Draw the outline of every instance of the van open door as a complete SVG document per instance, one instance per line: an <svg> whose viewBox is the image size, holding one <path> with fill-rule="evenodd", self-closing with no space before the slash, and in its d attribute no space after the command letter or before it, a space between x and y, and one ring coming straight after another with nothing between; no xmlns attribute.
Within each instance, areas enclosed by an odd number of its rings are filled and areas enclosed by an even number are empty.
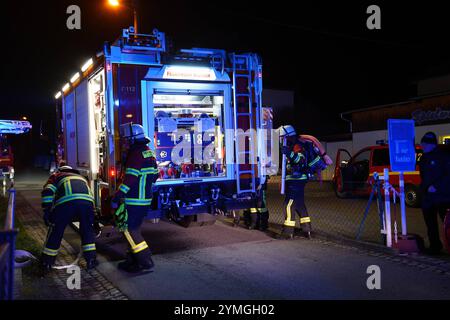
<svg viewBox="0 0 450 320"><path fill-rule="evenodd" d="M347 182L352 181L351 172L348 168L348 164L351 158L350 152L345 149L338 149L336 156L335 167L333 179L333 184L336 196L340 198L344 198L348 196L351 189L351 185Z"/></svg>

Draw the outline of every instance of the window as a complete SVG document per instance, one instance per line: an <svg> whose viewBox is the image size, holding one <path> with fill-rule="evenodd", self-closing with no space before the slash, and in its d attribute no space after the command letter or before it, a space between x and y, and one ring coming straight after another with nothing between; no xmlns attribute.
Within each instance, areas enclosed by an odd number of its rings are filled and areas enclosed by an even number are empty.
<svg viewBox="0 0 450 320"><path fill-rule="evenodd" d="M358 163L365 162L369 162L370 158L371 151L370 150L366 150L356 155L353 159L352 163Z"/></svg>
<svg viewBox="0 0 450 320"><path fill-rule="evenodd" d="M388 148L384 148L382 149L374 149L373 156L373 161L372 165L375 166L381 166L385 167L389 166L390 162L389 155L389 150Z"/></svg>

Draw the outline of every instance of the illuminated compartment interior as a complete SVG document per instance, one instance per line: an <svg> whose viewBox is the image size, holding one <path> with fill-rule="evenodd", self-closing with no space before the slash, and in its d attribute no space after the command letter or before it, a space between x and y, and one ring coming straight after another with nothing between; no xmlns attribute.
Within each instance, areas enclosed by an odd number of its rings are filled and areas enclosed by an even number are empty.
<svg viewBox="0 0 450 320"><path fill-rule="evenodd" d="M158 164L160 180L177 179L193 179L219 177L226 177L224 154L225 139L223 129L223 96L201 95L171 95L155 94L153 98L155 123L155 137L156 155Z"/></svg>

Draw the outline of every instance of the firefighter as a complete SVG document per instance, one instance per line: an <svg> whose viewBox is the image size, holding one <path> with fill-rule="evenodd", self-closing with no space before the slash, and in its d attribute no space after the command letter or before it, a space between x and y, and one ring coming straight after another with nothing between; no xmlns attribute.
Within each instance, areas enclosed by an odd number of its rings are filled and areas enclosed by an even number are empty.
<svg viewBox="0 0 450 320"><path fill-rule="evenodd" d="M302 230L307 238L311 238L311 221L305 204L304 195L304 191L306 184L315 172L323 170L326 165L318 149L312 142L300 137L296 137L293 128L289 126L292 131L290 136L286 137L287 141L287 146L282 147L282 153L285 154L291 169L291 173L286 176L286 195L284 204L285 208L285 219L281 235L279 235L279 239L293 239L296 222L296 214L300 219L300 225Z"/></svg>
<svg viewBox="0 0 450 320"><path fill-rule="evenodd" d="M267 191L267 180L261 187L259 191L259 195L257 205L257 207L249 209L244 212L245 222L247 226L250 230L257 229L261 231L265 231L268 229L269 211L267 205L266 195Z"/></svg>
<svg viewBox="0 0 450 320"><path fill-rule="evenodd" d="M112 200L112 208L117 209L115 213L116 217L116 223L119 229L123 234L129 246L129 250L127 254L127 259L119 264L118 268L125 271L133 273L152 269L154 265L149 247L141 233L141 226L145 217L150 209L152 201L152 184L158 179L158 172L155 154L147 145L151 140L145 135L142 125L132 124L130 129L130 133L125 137L128 141L130 147L126 158L124 176L121 184L115 194Z"/></svg>
<svg viewBox="0 0 450 320"><path fill-rule="evenodd" d="M427 252L431 254L439 254L443 247L440 238L437 216L439 216L443 222L447 208L450 208L450 156L437 148L437 136L432 132L427 132L421 140L421 146L424 153L420 160L419 164L421 180L422 208L424 218L427 228L430 245Z"/></svg>
<svg viewBox="0 0 450 320"><path fill-rule="evenodd" d="M41 263L44 273L49 271L54 263L67 225L75 220L80 221L80 229L82 244L82 250L87 265L87 269L91 269L97 266L96 254L95 237L93 226L95 213L94 208L94 199L87 180L81 176L78 170L74 170L69 166L64 165L51 175L44 187L42 194L42 206L44 213L44 222L49 228L47 238L42 252Z"/></svg>

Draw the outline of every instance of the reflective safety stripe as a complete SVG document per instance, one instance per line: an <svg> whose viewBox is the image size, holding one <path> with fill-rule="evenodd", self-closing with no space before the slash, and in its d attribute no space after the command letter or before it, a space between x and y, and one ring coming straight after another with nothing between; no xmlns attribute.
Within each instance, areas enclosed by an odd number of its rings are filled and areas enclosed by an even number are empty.
<svg viewBox="0 0 450 320"><path fill-rule="evenodd" d="M127 168L125 172L125 174L133 175L134 176L138 177L140 175L140 171L136 169L132 168Z"/></svg>
<svg viewBox="0 0 450 320"><path fill-rule="evenodd" d="M129 192L130 188L131 187L126 186L128 185L122 184L119 186L119 190L126 194L127 193Z"/></svg>
<svg viewBox="0 0 450 320"><path fill-rule="evenodd" d="M125 204L128 205L144 206L148 206L151 205L152 201L152 199L141 199L129 198L125 198Z"/></svg>
<svg viewBox="0 0 450 320"><path fill-rule="evenodd" d="M55 206L65 203L69 201L78 200L86 200L94 203L94 197L93 199L92 195L82 194L73 194L71 195L62 197L56 201Z"/></svg>
<svg viewBox="0 0 450 320"><path fill-rule="evenodd" d="M131 248L132 252L135 253L135 254L140 252L148 248L148 246L146 242L144 241L139 244Z"/></svg>
<svg viewBox="0 0 450 320"><path fill-rule="evenodd" d="M66 183L67 181L71 181L76 180L82 181L87 184L88 183L86 179L82 177L78 176L69 176L64 178L60 181L58 182L57 186L58 188L62 185Z"/></svg>
<svg viewBox="0 0 450 320"><path fill-rule="evenodd" d="M295 227L295 221L292 221L291 218L292 216L291 207L293 203L293 199L290 199L286 209L287 209L287 215L286 219L284 223L285 226L294 227Z"/></svg>
<svg viewBox="0 0 450 320"><path fill-rule="evenodd" d="M301 224L308 223L312 222L311 221L310 217L304 217L306 218L301 218L300 221Z"/></svg>
<svg viewBox="0 0 450 320"><path fill-rule="evenodd" d="M258 210L255 208L251 208L250 211L252 213L258 213Z"/></svg>
<svg viewBox="0 0 450 320"><path fill-rule="evenodd" d="M71 195L70 188L70 181L65 181L63 185L64 185L65 195Z"/></svg>
<svg viewBox="0 0 450 320"><path fill-rule="evenodd" d="M304 174L299 177L292 176L290 175L286 177L286 180L307 180L308 178L306 174Z"/></svg>
<svg viewBox="0 0 450 320"><path fill-rule="evenodd" d="M150 168L143 168L141 169L141 173L146 174L155 174L159 173L159 172L157 168L148 167Z"/></svg>
<svg viewBox="0 0 450 320"><path fill-rule="evenodd" d="M54 194L57 190L57 187L55 185L51 184L47 184L44 188L44 190L46 189L50 189Z"/></svg>
<svg viewBox="0 0 450 320"><path fill-rule="evenodd" d="M310 167L314 165L318 162L319 162L321 158L319 157L321 156L317 156L313 161L308 164L309 167L310 165Z"/></svg>
<svg viewBox="0 0 450 320"><path fill-rule="evenodd" d="M83 251L85 252L94 251L96 250L96 246L94 242L93 244L87 244L82 246Z"/></svg>
<svg viewBox="0 0 450 320"><path fill-rule="evenodd" d="M139 199L145 199L145 193L147 176L146 174L142 174L139 180Z"/></svg>
<svg viewBox="0 0 450 320"><path fill-rule="evenodd" d="M53 202L54 196L45 196L47 197L42 197L42 203L45 204L49 204Z"/></svg>
<svg viewBox="0 0 450 320"><path fill-rule="evenodd" d="M259 213L264 213L268 212L268 209L266 208L258 208Z"/></svg>
<svg viewBox="0 0 450 320"><path fill-rule="evenodd" d="M304 156L300 153L299 153L294 161L295 163L299 163L302 158L304 158Z"/></svg>
<svg viewBox="0 0 450 320"><path fill-rule="evenodd" d="M50 256L56 256L58 254L58 250L52 249L46 247L45 246L42 252L42 253L47 255Z"/></svg>
<svg viewBox="0 0 450 320"><path fill-rule="evenodd" d="M124 231L124 234L131 247L135 247L136 245L130 234L128 230Z"/></svg>
<svg viewBox="0 0 450 320"><path fill-rule="evenodd" d="M293 151L292 151L290 155L290 158L293 158L295 154Z"/></svg>

